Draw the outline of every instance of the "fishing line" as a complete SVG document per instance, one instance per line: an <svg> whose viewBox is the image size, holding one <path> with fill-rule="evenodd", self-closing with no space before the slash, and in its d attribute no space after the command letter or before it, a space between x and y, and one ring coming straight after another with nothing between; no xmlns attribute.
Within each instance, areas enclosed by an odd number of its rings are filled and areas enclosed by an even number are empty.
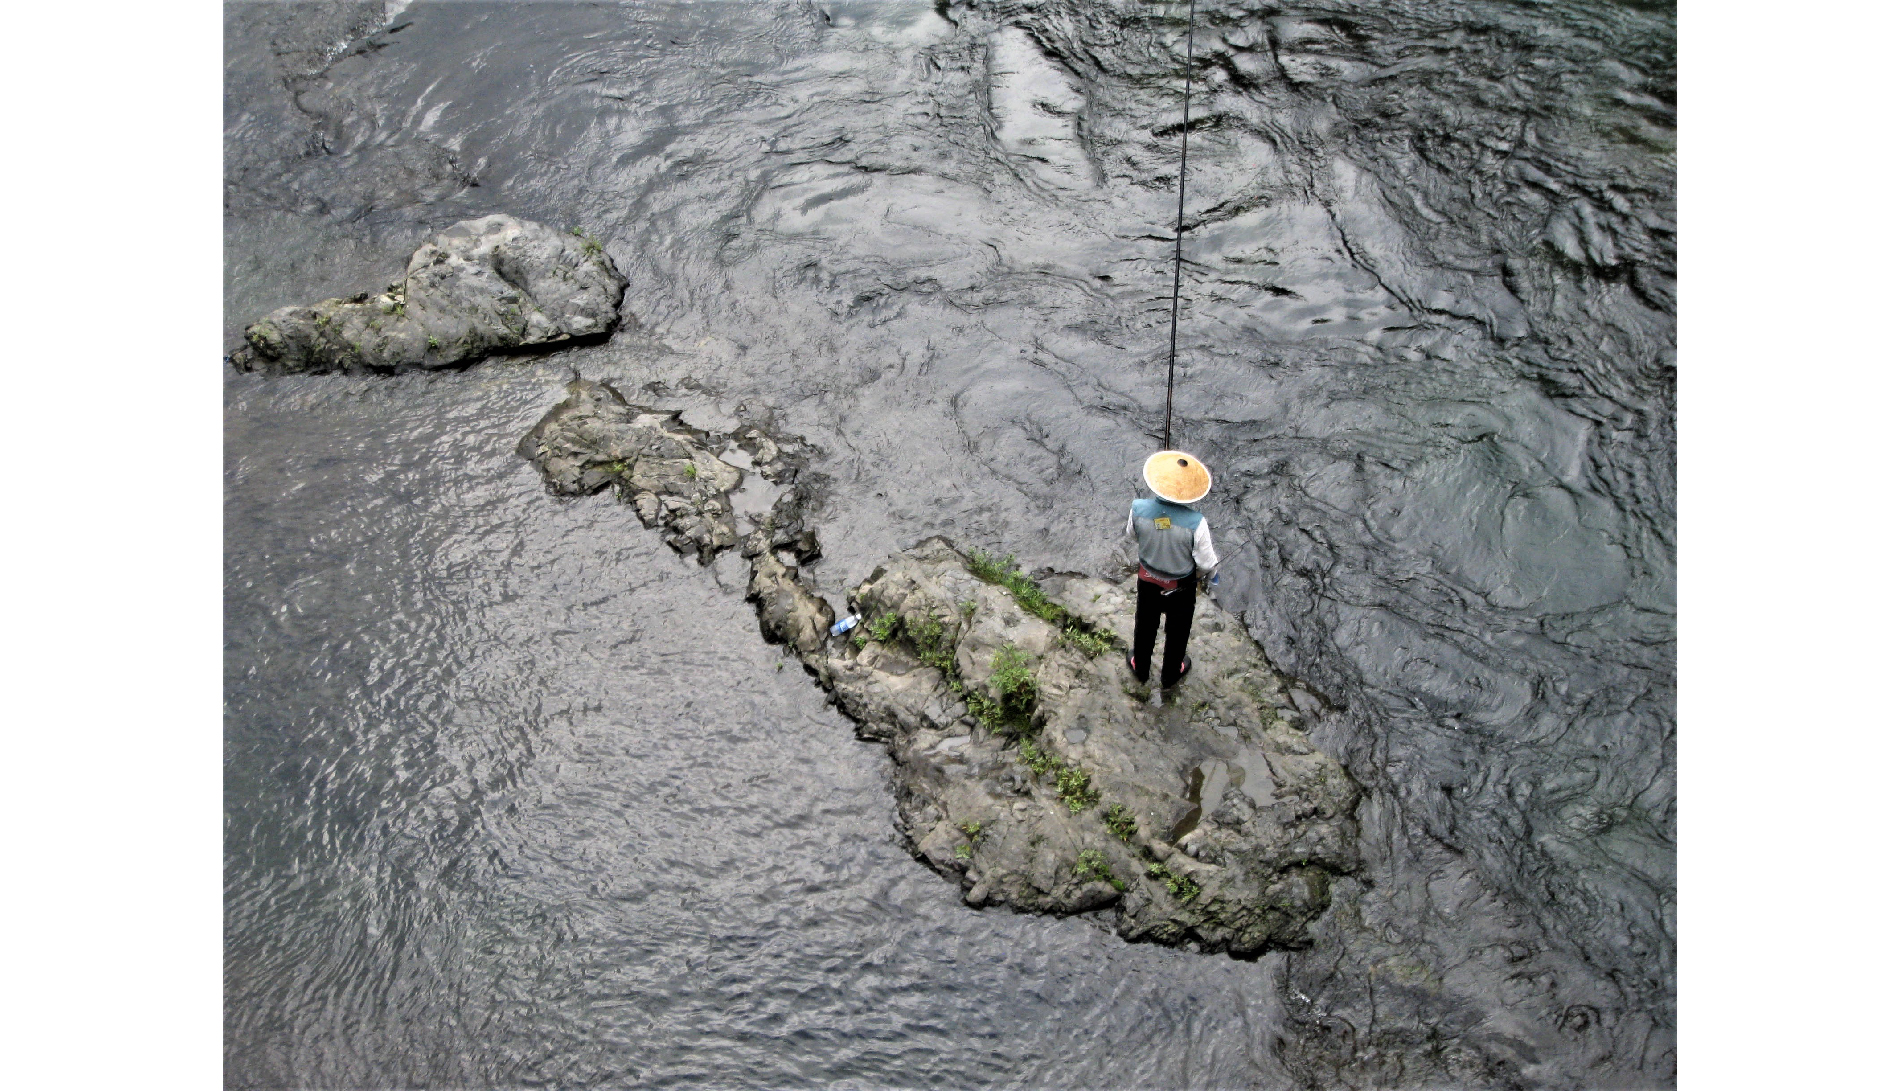
<svg viewBox="0 0 1900 1091"><path fill-rule="evenodd" d="M1173 288L1171 310L1166 405L1164 421L1164 449L1173 449L1171 433L1182 259L1182 239L1184 216L1188 144L1189 100L1191 89L1193 32L1194 28L1195 0L1190 0L1187 40L1187 60L1184 74L1183 115L1177 210Z"/></svg>

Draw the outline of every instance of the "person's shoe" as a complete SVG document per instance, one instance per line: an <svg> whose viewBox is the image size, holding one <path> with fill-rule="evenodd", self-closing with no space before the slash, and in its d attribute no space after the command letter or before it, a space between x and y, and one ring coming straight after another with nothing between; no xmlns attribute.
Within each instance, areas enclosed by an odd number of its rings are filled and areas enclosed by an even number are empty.
<svg viewBox="0 0 1900 1091"><path fill-rule="evenodd" d="M1179 685L1182 680L1184 680L1192 669L1191 657L1184 656L1180 672L1172 682L1167 684L1168 687Z"/></svg>
<svg viewBox="0 0 1900 1091"><path fill-rule="evenodd" d="M1135 658L1131 655L1127 662L1131 671L1136 677L1137 681L1144 685L1148 683L1148 678L1141 673L1136 666Z"/></svg>

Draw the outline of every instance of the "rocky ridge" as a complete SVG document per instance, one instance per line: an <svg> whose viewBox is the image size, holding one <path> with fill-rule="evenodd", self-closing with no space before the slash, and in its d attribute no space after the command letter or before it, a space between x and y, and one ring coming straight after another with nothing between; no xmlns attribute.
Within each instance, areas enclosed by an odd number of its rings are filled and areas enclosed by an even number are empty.
<svg viewBox="0 0 1900 1091"><path fill-rule="evenodd" d="M627 283L595 238L497 214L456 223L414 252L402 279L379 292L278 309L245 330L246 345L229 357L237 370L287 373L432 369L461 365L495 352L606 337L618 323L618 309Z"/></svg>
<svg viewBox="0 0 1900 1091"><path fill-rule="evenodd" d="M1193 673L1164 697L1136 684L1125 663L1133 617L1133 586L1070 573L1033 580L1003 560L932 538L889 559L853 591L850 603L866 619L852 634L831 636L834 609L803 582L798 567L819 556L818 542L803 520L815 497L799 473L810 449L800 441L751 425L725 436L691 429L674 414L633 405L607 384L579 380L519 446L558 495L581 495L612 488L675 548L704 562L735 545L752 564L748 593L766 639L786 645L866 738L882 741L895 759L900 827L914 855L964 888L966 903L1061 914L1105 909L1124 938L1253 956L1269 949L1307 946L1306 926L1328 908L1333 877L1355 871L1357 785L1297 728L1296 700L1314 700L1274 670L1240 624L1206 599L1196 608ZM737 522L744 467L757 473L778 495Z"/></svg>

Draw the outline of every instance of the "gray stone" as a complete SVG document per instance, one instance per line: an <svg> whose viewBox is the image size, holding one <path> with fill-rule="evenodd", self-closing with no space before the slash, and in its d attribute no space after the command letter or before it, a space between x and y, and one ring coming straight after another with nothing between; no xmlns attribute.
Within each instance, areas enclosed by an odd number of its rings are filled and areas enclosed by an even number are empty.
<svg viewBox="0 0 1900 1091"><path fill-rule="evenodd" d="M611 385L578 379L567 386L569 397L549 412L522 440L517 450L538 468L551 491L559 495L587 495L614 486L647 526L660 528L667 544L706 563L719 551L741 543L729 495L742 484L743 472L715 454L734 442L751 457L753 472L772 482L796 477L794 461L803 459L803 445L794 440L772 439L757 427L746 428L737 438L706 433L684 424L676 413L632 405ZM753 590L762 593L760 556L785 569L770 553L783 548L805 561L818 554L815 537L798 521L802 492L789 490L745 543L744 555L754 560ZM830 605L799 601L800 625L820 614L830 625ZM791 578L765 565L765 583Z"/></svg>
<svg viewBox="0 0 1900 1091"><path fill-rule="evenodd" d="M1133 623L1134 584L1061 574L1011 591L946 540L931 538L879 566L851 595L864 621L848 635L830 636L833 610L788 561L817 555L816 538L802 521L815 504L810 480L799 480L740 538L729 500L742 472L714 454L738 443L757 473L774 482L794 480L809 450L802 441L753 428L722 436L693 429L671 413L630 405L609 385L579 380L519 446L558 495L592 494L612 485L674 548L705 560L735 545L752 566L747 592L766 640L788 646L865 739L882 741L895 759L900 827L914 855L964 887L966 903L1058 914L1113 909L1116 930L1125 938L1244 955L1308 945L1307 927L1329 905L1333 878L1357 870L1355 811L1360 792L1340 765L1277 714L1290 688L1239 624L1208 600L1196 608L1193 674L1162 696L1136 685L1125 664ZM1197 769L1236 769L1235 785L1202 802Z"/></svg>
<svg viewBox="0 0 1900 1091"><path fill-rule="evenodd" d="M491 353L603 337L615 327L626 282L596 240L501 214L455 224L414 252L403 279L379 292L279 309L245 329L246 346L230 357L238 370L279 372L374 371L441 368L468 363Z"/></svg>
<svg viewBox="0 0 1900 1091"><path fill-rule="evenodd" d="M746 596L758 609L761 632L769 642L786 644L802 655L815 654L823 647L835 618L833 609L824 599L811 593L796 577L795 572L766 550L752 557L753 573Z"/></svg>
<svg viewBox="0 0 1900 1091"><path fill-rule="evenodd" d="M1269 696L1286 686L1242 629L1209 601L1198 607L1193 646L1197 669L1156 708L1148 704L1123 663L1132 633L1134 587L1074 575L1044 581L1054 608L1035 610L973 571L968 558L943 539L931 539L885 562L852 596L867 625L894 615L888 642L835 640L804 661L865 736L885 741L896 760L901 825L916 855L981 894L981 901L1037 912L1070 913L1114 907L1117 932L1128 938L1242 954L1307 945L1305 927L1329 905L1331 878L1358 868L1353 814L1360 792L1339 764L1275 716ZM1211 803L1218 813L1202 823L1186 795L1189 772L1209 759L1260 768L1265 782ZM968 746L947 754L934 740L949 727L930 715L947 689L991 710ZM1012 649L1024 657L1035 680L1033 708L1012 723L996 680ZM1002 787L1008 778L977 779L951 766L1011 769L1028 793L1028 806ZM1064 638L1064 628L1106 637L1114 646L1091 657L1084 641ZM1199 858L1182 852L1173 838L1191 836Z"/></svg>

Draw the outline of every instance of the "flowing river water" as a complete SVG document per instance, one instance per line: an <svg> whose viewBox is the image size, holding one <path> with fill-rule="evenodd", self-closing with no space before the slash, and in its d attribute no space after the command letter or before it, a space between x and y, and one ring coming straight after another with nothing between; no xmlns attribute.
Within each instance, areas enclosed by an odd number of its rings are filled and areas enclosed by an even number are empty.
<svg viewBox="0 0 1900 1091"><path fill-rule="evenodd" d="M268 309L388 284L428 234L492 211L593 232L630 279L623 329L607 343L436 374L226 379L226 1080L232 1087L1661 1087L1674 1085L1674 8L1595 0L1202 3L1197 30L1175 436L1216 473L1207 511L1226 561L1220 594L1274 659L1333 706L1315 737L1363 783L1363 875L1342 883L1310 950L1246 961L1120 941L1098 922L972 909L896 840L888 763L757 630L736 558L699 568L608 497L556 500L513 447L578 373L712 427L761 409L820 449L819 584L836 602L884 556L932 534L1016 555L1027 569L1097 570L1109 563L1140 459L1161 436L1185 5L1136 2L475 3L241 3L226 7L226 343Z"/></svg>

